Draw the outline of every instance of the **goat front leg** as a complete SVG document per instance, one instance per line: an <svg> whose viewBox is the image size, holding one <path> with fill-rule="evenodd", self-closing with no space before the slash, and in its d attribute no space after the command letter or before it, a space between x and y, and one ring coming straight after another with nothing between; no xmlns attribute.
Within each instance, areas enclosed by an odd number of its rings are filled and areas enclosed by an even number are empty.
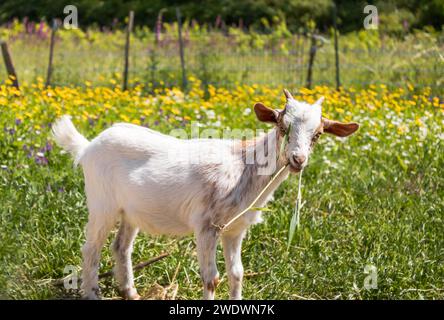
<svg viewBox="0 0 444 320"><path fill-rule="evenodd" d="M229 233L221 235L227 274L229 282L230 292L230 299L235 300L242 300L242 285L243 275L244 271L241 259L241 251L242 241L245 234L245 229L244 231L233 233Z"/></svg>
<svg viewBox="0 0 444 320"><path fill-rule="evenodd" d="M82 274L82 283L81 287L84 298L94 300L100 298L100 292L98 284L98 273L101 250L106 241L108 235L114 224L115 220L113 219L105 218L105 214L90 209L89 220L86 227L86 241L82 248L83 261Z"/></svg>
<svg viewBox="0 0 444 320"><path fill-rule="evenodd" d="M215 290L219 281L219 274L217 269L216 260L216 254L217 242L218 236L215 229L210 226L206 227L196 234L197 252L200 270L200 273L203 284L203 299L208 300L214 300L215 294Z"/></svg>

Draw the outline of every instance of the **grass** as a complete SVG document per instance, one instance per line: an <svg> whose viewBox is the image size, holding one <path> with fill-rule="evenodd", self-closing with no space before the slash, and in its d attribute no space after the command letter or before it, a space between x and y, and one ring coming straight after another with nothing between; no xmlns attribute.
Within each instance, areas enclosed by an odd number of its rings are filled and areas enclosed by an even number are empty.
<svg viewBox="0 0 444 320"><path fill-rule="evenodd" d="M297 176L292 176L278 190L263 223L251 228L242 246L245 273L258 273L244 280L244 298L254 299L444 299L444 161L442 129L444 118L442 107L432 105L430 93L393 92L386 89L371 89L361 92L344 91L339 94L327 87L294 96L312 102L319 93L327 96L323 112L337 119L352 119L362 124L358 133L345 140L322 135L304 172L302 196L305 202L300 222L291 245L287 248L289 226L297 193ZM19 96L9 93L0 118L3 129L0 135L0 292L2 298L29 299L75 298L78 294L49 285L48 279L62 278L66 265L81 266L80 248L84 240L84 228L87 218L81 170L73 168L71 159L57 148L44 151L47 164L35 153L51 141L48 124L61 112L73 114L75 123L90 139L124 113L132 119L139 118L145 108L138 100L138 92L122 93L117 90L107 99L99 88L90 104L87 89L49 89L30 88ZM209 111L214 111L222 127L259 127L253 115L245 113L245 106L251 106L256 99L271 99L274 106L279 106L281 88L242 87L231 93L217 91L207 102L201 97L185 96L184 100L170 101L170 96L180 97L179 92L158 93L158 101L149 103L147 108L153 111L144 124L166 133L178 126L190 127L190 123L181 121L188 115L211 127L214 121L207 117ZM134 264L169 251L170 256L136 273L136 285L142 295L155 284L169 285L177 271L178 299L199 299L202 293L193 237L173 239L140 234L136 241L133 257ZM377 272L377 289L369 290L364 288L366 265L375 265ZM219 247L218 265L223 280L217 292L217 298L228 298L228 289L222 255ZM117 297L115 281L107 278L100 284L105 297ZM111 236L102 256L100 271L109 271L113 265L109 249ZM178 116L167 118L177 105L180 109ZM119 108L114 111L101 105L111 103ZM69 93L79 98L79 102L63 95ZM382 106L374 107L376 101L383 101ZM141 101L152 101L142 94Z"/></svg>

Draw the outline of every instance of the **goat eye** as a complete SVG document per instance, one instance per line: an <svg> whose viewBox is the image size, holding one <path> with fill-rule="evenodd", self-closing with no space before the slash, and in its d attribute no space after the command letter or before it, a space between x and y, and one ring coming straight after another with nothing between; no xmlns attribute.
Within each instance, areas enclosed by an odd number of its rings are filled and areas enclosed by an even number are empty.
<svg viewBox="0 0 444 320"><path fill-rule="evenodd" d="M312 141L312 143L316 142L319 138L321 134L322 133L318 132L313 136Z"/></svg>

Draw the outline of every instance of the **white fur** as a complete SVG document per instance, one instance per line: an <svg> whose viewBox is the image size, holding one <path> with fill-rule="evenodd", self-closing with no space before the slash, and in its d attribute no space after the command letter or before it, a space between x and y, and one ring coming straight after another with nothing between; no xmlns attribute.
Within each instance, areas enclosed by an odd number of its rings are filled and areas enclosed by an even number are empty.
<svg viewBox="0 0 444 320"><path fill-rule="evenodd" d="M52 128L54 136L57 137L57 143L64 149L72 154L75 158L75 164L77 165L80 157L84 148L90 143L87 139L78 132L72 123L69 116L62 116Z"/></svg>
<svg viewBox="0 0 444 320"><path fill-rule="evenodd" d="M306 165L311 151L311 141L314 133L321 124L322 110L321 105L323 98L319 99L315 104L311 105L304 102L300 102L290 97L287 101L285 111L284 122L287 126L291 123L291 129L289 139L289 146L287 152L287 157L292 165L293 163L293 157L301 157L306 160L302 162L302 166Z"/></svg>
<svg viewBox="0 0 444 320"><path fill-rule="evenodd" d="M273 130L250 147L242 149L237 141L215 140L180 140L149 129L129 124L116 124L89 142L76 130L68 117L64 116L54 124L53 131L55 139L62 147L71 152L83 168L89 215L89 219L86 229L86 242L82 249L83 255L83 277L82 288L84 296L92 299L97 298L98 290L97 271L101 249L111 229L120 220L121 227L113 247L116 264L115 272L123 295L129 298L138 298L134 287L130 257L132 243L139 229L151 234L182 235L194 232L196 236L198 256L204 288L204 298L213 299L218 275L215 259L218 234L212 224L222 224L249 205L270 179L271 175L258 175L255 168L248 170L242 159L242 151L253 154L265 139L270 140L271 152L276 160L277 131ZM261 221L259 212L249 212L230 227L222 236L232 299L240 299L243 269L240 257L242 239L248 226ZM183 159L171 157L171 150L189 150L191 158L199 157L200 161L182 161ZM288 174L288 169L284 176L274 183L270 191L262 197L258 206L263 205ZM213 161L222 155L224 162ZM279 161L278 166L284 165Z"/></svg>
<svg viewBox="0 0 444 320"><path fill-rule="evenodd" d="M138 297L134 287L131 260L132 243L139 229L152 234L163 234L177 236L194 233L196 237L197 252L204 289L204 298L213 299L218 276L216 261L216 250L219 234L214 225L224 224L250 204L270 180L273 172L280 169L287 161L294 162L293 156L304 155L305 163L299 163L299 168L306 164L310 150L310 142L313 134L321 123L321 110L320 103L313 106L289 99L286 106L286 113L283 119L286 125L291 124L289 143L285 150L285 155L278 155L282 139L276 128L266 135L244 145L235 140L203 139L179 139L145 128L130 124L116 124L89 142L76 130L68 116L64 116L55 123L53 129L54 136L59 145L70 152L81 165L84 173L89 218L86 230L86 241L82 249L83 257L82 291L86 298L98 298L98 268L101 249L111 229L120 221L120 229L112 247L116 261L115 273L123 295L127 298L134 299ZM262 221L259 211L250 211L237 220L221 235L230 287L230 299L240 299L243 270L241 259L241 242L249 225ZM274 191L288 175L289 168L283 173L255 205L261 207L271 198ZM247 159L256 159L254 164L249 163Z"/></svg>

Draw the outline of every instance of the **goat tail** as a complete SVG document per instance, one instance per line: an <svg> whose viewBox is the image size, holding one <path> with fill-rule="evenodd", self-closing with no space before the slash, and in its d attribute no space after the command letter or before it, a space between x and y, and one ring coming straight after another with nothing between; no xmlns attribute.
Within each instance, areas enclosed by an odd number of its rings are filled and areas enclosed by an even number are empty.
<svg viewBox="0 0 444 320"><path fill-rule="evenodd" d="M64 115L56 121L52 127L52 132L55 139L58 145L71 154L75 159L75 166L79 162L82 152L86 147L90 143L84 136L79 133L73 124L70 116Z"/></svg>

